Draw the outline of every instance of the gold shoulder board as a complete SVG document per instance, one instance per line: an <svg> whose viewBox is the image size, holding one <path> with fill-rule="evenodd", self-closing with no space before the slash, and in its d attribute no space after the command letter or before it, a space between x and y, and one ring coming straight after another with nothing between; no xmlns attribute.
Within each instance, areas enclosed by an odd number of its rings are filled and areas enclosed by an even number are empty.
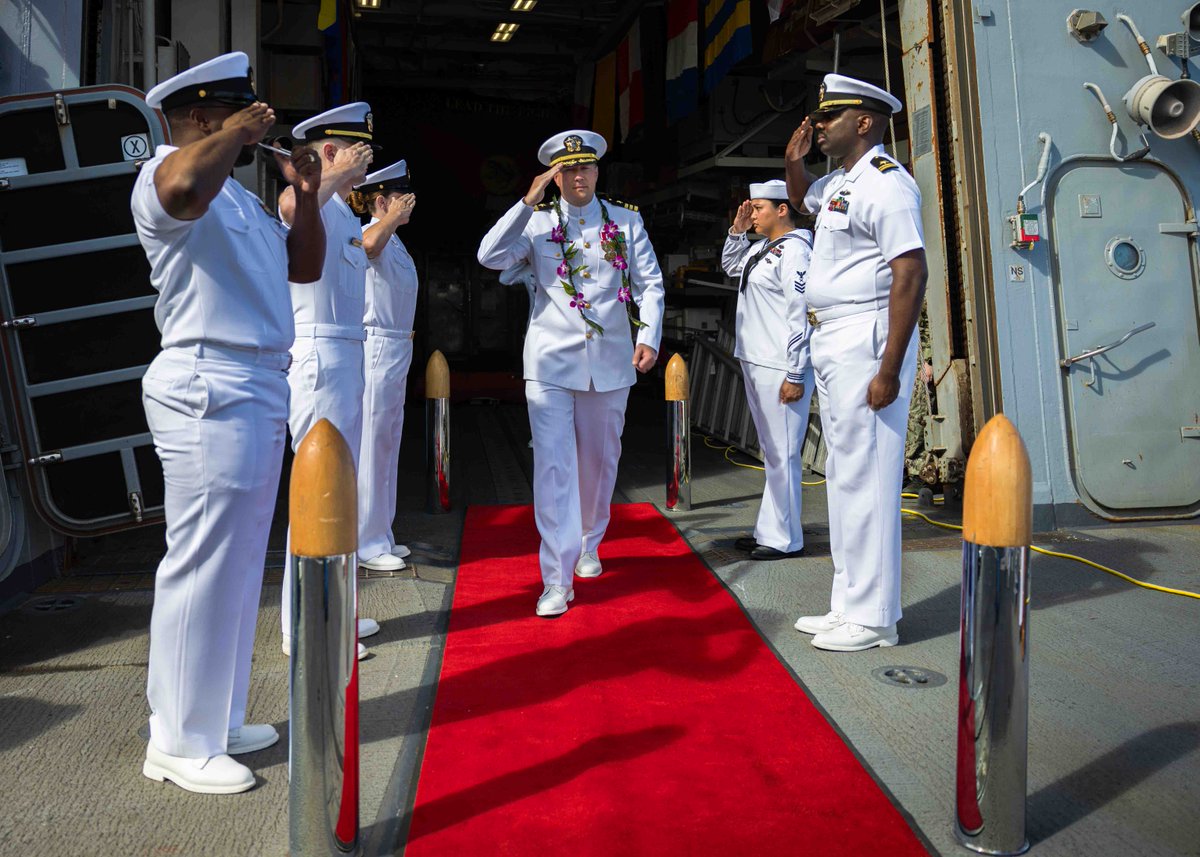
<svg viewBox="0 0 1200 857"><path fill-rule="evenodd" d="M552 203L548 202L541 202L534 206L534 211L546 211L552 209Z"/></svg>

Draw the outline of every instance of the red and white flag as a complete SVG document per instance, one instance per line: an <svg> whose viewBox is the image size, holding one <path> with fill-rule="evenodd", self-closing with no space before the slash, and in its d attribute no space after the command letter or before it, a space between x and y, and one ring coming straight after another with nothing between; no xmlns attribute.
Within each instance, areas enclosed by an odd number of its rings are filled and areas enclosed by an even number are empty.
<svg viewBox="0 0 1200 857"><path fill-rule="evenodd" d="M640 23L636 18L631 28L617 49L617 78L621 141L624 142L632 129L640 125L644 120L644 93L642 79L640 41Z"/></svg>

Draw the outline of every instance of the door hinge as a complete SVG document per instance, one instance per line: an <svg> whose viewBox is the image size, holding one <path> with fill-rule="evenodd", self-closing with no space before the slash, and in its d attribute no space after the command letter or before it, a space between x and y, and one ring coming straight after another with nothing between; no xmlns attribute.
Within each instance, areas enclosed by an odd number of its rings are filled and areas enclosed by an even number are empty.
<svg viewBox="0 0 1200 857"><path fill-rule="evenodd" d="M64 460L61 452L52 452L39 455L27 460L27 464L36 466L60 463Z"/></svg>
<svg viewBox="0 0 1200 857"><path fill-rule="evenodd" d="M1161 234L1177 234L1194 235L1200 232L1200 228L1196 222L1183 222L1181 223L1160 223L1158 227Z"/></svg>
<svg viewBox="0 0 1200 857"><path fill-rule="evenodd" d="M1200 426L1183 426L1180 428L1181 434L1181 438L1184 439L1191 438L1200 439Z"/></svg>
<svg viewBox="0 0 1200 857"><path fill-rule="evenodd" d="M143 520L144 507L142 495L140 491L129 492L128 498L130 510L133 515L136 522L140 524Z"/></svg>
<svg viewBox="0 0 1200 857"><path fill-rule="evenodd" d="M0 328L9 329L31 328L37 326L38 323L36 317L29 316L25 317L18 317L13 319L0 322Z"/></svg>
<svg viewBox="0 0 1200 857"><path fill-rule="evenodd" d="M54 110L57 123L61 126L65 126L70 124L70 120L68 106L63 93L54 93Z"/></svg>

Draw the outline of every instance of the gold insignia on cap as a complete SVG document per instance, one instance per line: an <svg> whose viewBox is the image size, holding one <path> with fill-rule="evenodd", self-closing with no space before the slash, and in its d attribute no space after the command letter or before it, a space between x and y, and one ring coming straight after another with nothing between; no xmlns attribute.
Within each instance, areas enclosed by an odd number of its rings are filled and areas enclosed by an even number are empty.
<svg viewBox="0 0 1200 857"><path fill-rule="evenodd" d="M564 148L569 153L577 153L582 150L583 142L582 138L576 135L570 135L564 139Z"/></svg>
<svg viewBox="0 0 1200 857"><path fill-rule="evenodd" d="M373 114L370 112L368 112L365 117L365 121L367 128L369 132L373 133Z"/></svg>
<svg viewBox="0 0 1200 857"><path fill-rule="evenodd" d="M818 102L824 101L826 92L826 86L824 80L820 85L818 92Z"/></svg>
<svg viewBox="0 0 1200 857"><path fill-rule="evenodd" d="M198 93L198 97L203 98L205 98L207 94L206 90L202 89L200 89Z"/></svg>

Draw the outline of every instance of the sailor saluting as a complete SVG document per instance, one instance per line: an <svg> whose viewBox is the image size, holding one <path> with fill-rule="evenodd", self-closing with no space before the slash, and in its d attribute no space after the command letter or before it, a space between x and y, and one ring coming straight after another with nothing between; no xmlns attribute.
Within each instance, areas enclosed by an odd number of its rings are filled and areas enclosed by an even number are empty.
<svg viewBox="0 0 1200 857"><path fill-rule="evenodd" d="M847 652L896 644L900 614L901 544L899 503L909 403L914 382L917 341L913 334L921 309L927 275L921 221L921 194L911 175L886 154L881 142L891 114L902 109L899 101L885 90L852 78L830 73L821 86L818 108L795 131L786 151L787 185L792 199L803 199L806 209L818 216L806 294L813 331L810 344L828 451L827 469L831 552L835 569L830 612L824 616L800 617L795 628L814 635L814 647ZM826 155L843 160L841 168L818 180L805 169L803 159L811 148L815 129L816 141Z"/></svg>
<svg viewBox="0 0 1200 857"><path fill-rule="evenodd" d="M637 207L599 198L595 191L606 143L600 135L580 129L556 134L539 147L539 160L550 168L534 180L527 194L512 207L483 238L477 256L482 265L500 271L527 261L536 284L523 358L527 401L534 445L535 516L542 539L540 559L544 590L536 609L539 616L564 614L573 598L573 575L592 578L602 573L597 550L608 526L629 387L657 362L663 310L662 275ZM551 181L559 187L561 197L541 202Z"/></svg>
<svg viewBox="0 0 1200 857"><path fill-rule="evenodd" d="M140 171L130 200L134 222L151 267L151 283L160 294L154 312L164 348L143 377L143 403L164 474L167 551L157 571L151 629L147 694L151 709L150 740L142 773L155 780L169 779L191 792L236 793L254 787L255 774L230 756L264 748L279 740L273 726L244 724L267 539L280 476L289 394L286 376L294 334L289 279L303 288L320 277L325 244L317 197L321 174L315 157L305 151L277 160L295 195L293 227L289 234L263 209L260 200L228 176L235 164L247 163L274 122L274 112L254 95L247 56L239 51L207 61L152 88L145 101L166 113L175 145L161 146Z"/></svg>

